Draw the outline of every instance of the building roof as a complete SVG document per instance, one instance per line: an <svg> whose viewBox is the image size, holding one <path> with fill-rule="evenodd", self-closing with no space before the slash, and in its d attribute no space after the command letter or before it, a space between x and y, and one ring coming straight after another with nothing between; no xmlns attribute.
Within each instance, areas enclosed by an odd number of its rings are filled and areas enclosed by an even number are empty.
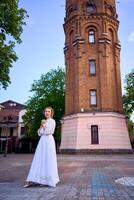
<svg viewBox="0 0 134 200"><path fill-rule="evenodd" d="M4 107L4 110L8 110L6 109L10 110L14 109L12 110L18 109L16 110L20 109L18 110L24 109L27 107L23 104L21 104L12 100L10 100L0 103L1 107Z"/></svg>

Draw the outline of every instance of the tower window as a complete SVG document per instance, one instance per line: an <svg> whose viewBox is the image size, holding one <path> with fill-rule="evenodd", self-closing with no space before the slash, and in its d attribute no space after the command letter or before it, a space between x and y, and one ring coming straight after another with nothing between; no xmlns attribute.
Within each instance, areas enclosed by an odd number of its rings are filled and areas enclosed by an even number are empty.
<svg viewBox="0 0 134 200"><path fill-rule="evenodd" d="M91 144L99 144L99 140L98 127L97 125L92 125L91 128Z"/></svg>
<svg viewBox="0 0 134 200"><path fill-rule="evenodd" d="M71 7L68 11L67 15L71 15L73 13L74 9Z"/></svg>
<svg viewBox="0 0 134 200"><path fill-rule="evenodd" d="M96 90L90 90L90 105L92 106L96 106L97 104L97 94Z"/></svg>
<svg viewBox="0 0 134 200"><path fill-rule="evenodd" d="M95 34L94 30L90 30L89 33L89 42L90 44L95 43Z"/></svg>
<svg viewBox="0 0 134 200"><path fill-rule="evenodd" d="M69 42L71 46L73 44L74 36L74 31L72 30L69 35Z"/></svg>
<svg viewBox="0 0 134 200"><path fill-rule="evenodd" d="M89 60L89 73L92 77L93 76L96 74L96 61L94 60Z"/></svg>
<svg viewBox="0 0 134 200"><path fill-rule="evenodd" d="M92 14L96 13L96 8L95 4L88 2L90 3L87 3L86 7L87 13Z"/></svg>

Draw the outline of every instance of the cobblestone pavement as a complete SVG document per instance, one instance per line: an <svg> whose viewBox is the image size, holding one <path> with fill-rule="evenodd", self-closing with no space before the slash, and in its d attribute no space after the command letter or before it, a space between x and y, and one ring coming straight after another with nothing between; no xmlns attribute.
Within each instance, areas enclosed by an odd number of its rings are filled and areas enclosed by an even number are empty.
<svg viewBox="0 0 134 200"><path fill-rule="evenodd" d="M28 171L33 155L29 154L11 154L5 158L0 154L0 200L134 200L134 155L58 155L58 165L60 178L60 182L55 189L47 186L40 187L42 186L37 185L27 188L22 187L25 181Z"/></svg>

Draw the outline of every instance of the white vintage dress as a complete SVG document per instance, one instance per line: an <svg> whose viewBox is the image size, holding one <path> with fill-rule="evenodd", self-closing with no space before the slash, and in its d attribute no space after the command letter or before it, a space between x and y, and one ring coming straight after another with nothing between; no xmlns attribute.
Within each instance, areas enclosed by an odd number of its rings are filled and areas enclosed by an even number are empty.
<svg viewBox="0 0 134 200"><path fill-rule="evenodd" d="M28 176L26 180L26 181L31 182L37 183L45 185L50 185L48 186L56 187L56 185L59 181L58 171L57 166L57 160L56 153L55 142L52 134L54 133L55 127L55 120L51 118L50 118L46 120L46 127L44 128L40 128L38 131L38 135L41 136L41 137L37 146L35 153Z"/></svg>

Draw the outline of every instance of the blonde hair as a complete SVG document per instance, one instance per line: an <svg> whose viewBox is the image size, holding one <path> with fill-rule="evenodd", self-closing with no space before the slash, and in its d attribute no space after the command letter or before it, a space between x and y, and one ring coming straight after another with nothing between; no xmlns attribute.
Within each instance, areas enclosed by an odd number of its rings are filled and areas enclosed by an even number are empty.
<svg viewBox="0 0 134 200"><path fill-rule="evenodd" d="M45 113L46 109L50 109L51 111L51 117L55 116L54 115L54 109L50 106L49 106L45 108L44 111Z"/></svg>

